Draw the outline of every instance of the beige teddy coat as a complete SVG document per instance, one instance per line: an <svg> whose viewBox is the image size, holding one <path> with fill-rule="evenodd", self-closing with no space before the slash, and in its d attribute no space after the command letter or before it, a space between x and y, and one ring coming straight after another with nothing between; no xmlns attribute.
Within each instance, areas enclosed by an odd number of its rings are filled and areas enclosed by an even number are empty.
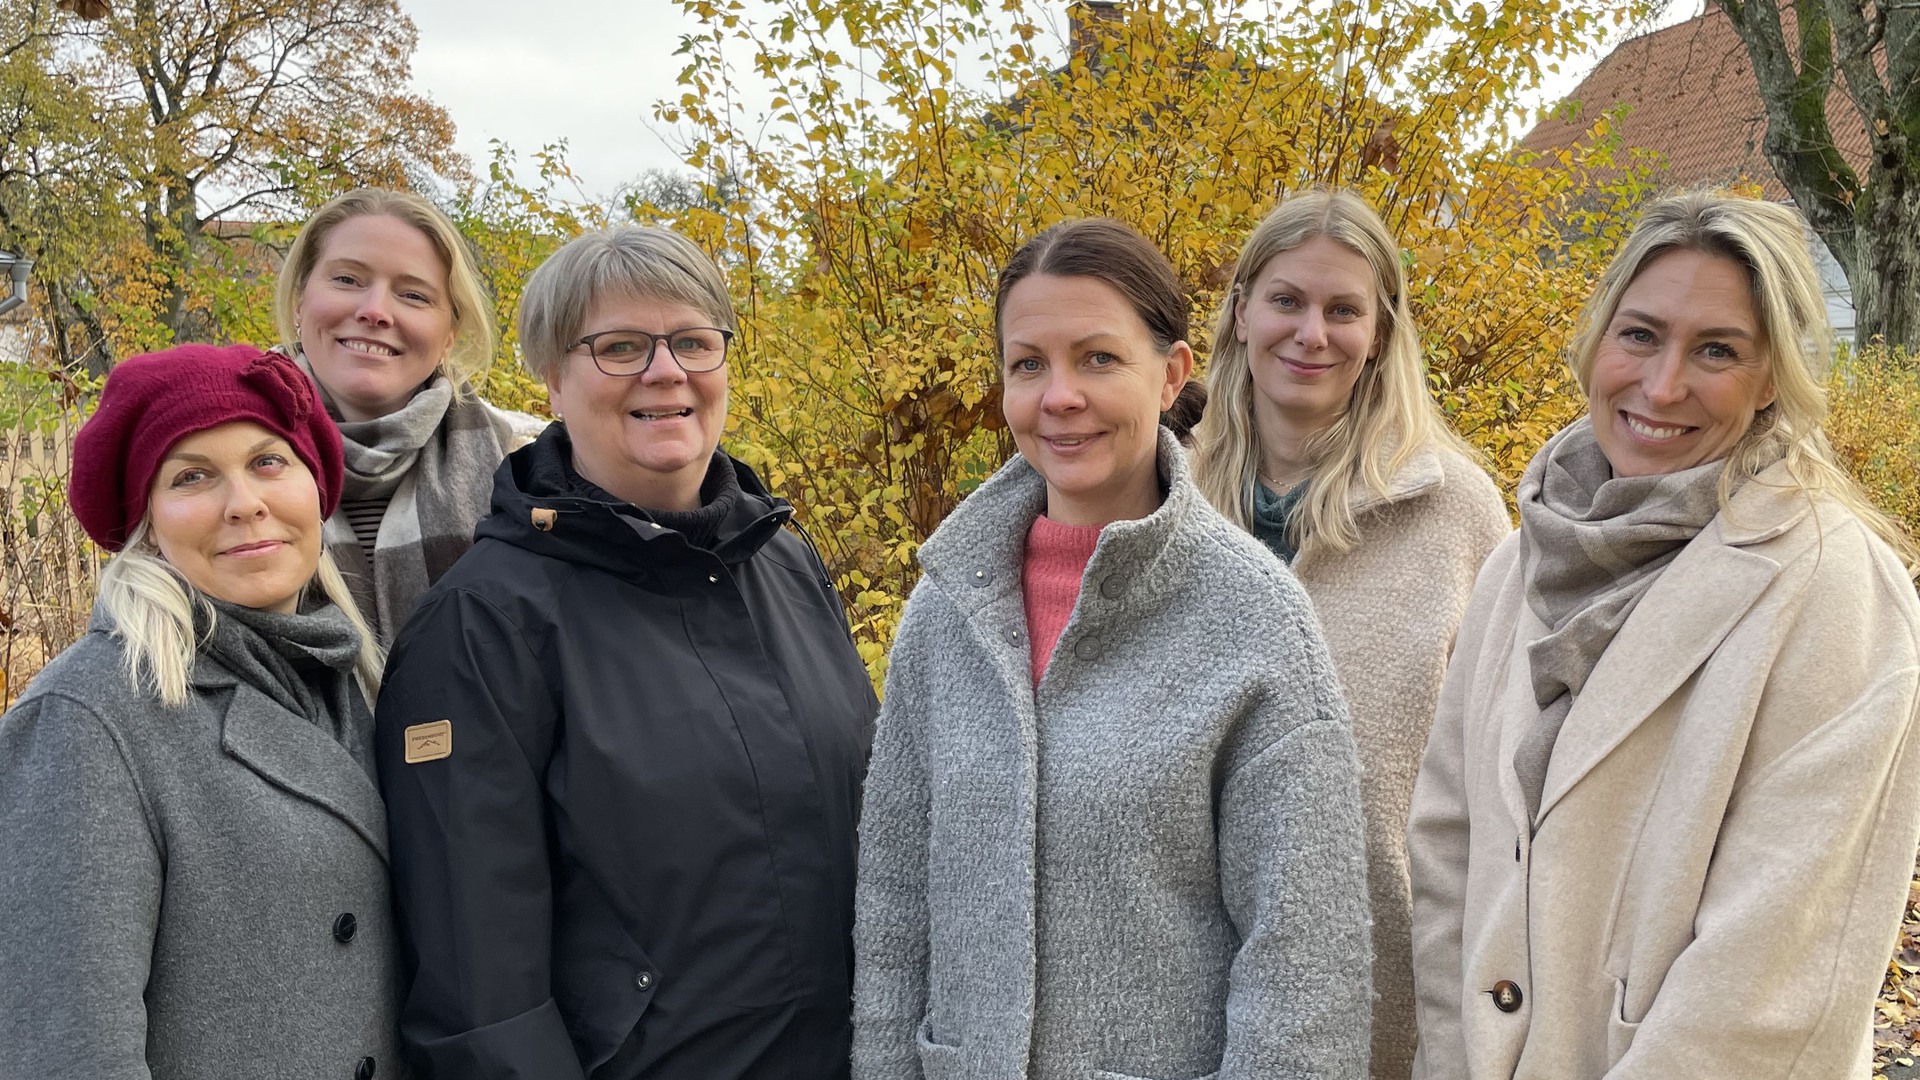
<svg viewBox="0 0 1920 1080"><path fill-rule="evenodd" d="M1353 505L1361 540L1348 552L1307 553L1293 567L1313 603L1346 695L1359 758L1373 922L1375 1006L1371 1061L1372 1080L1407 1080L1415 1051L1410 934L1411 919L1405 836L1409 801L1457 626L1481 564L1512 527L1495 484L1477 465L1452 450L1427 450L1401 467L1384 496L1365 491Z"/></svg>

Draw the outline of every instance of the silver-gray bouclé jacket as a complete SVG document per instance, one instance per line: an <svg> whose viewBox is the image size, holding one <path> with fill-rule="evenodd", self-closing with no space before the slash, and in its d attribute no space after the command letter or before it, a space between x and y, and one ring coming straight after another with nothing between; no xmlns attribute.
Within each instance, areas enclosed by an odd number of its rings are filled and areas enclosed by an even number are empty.
<svg viewBox="0 0 1920 1080"><path fill-rule="evenodd" d="M1044 503L1044 481L1017 457L956 509L919 553L925 574L907 606L893 650L862 816L855 940L854 1080L1187 1080L1366 1076L1371 954L1356 760L1339 688L1304 593L1282 563L1210 508L1191 480L1183 450L1163 431L1158 460L1167 498L1150 517L1108 525L1086 570L1079 599L1038 688L1031 684L1021 579L1025 534Z"/></svg>

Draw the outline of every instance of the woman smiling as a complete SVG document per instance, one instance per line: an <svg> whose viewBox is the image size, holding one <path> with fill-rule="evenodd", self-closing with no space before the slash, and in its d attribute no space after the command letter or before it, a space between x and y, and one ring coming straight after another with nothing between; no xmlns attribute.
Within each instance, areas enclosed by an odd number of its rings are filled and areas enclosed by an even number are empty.
<svg viewBox="0 0 1920 1080"><path fill-rule="evenodd" d="M297 357L316 382L343 436L347 470L341 509L327 521L326 542L382 642L390 642L422 595L471 545L474 525L487 511L493 473L506 453L531 440L542 425L535 418L492 408L472 391L469 380L491 362L495 334L491 313L466 244L447 217L417 194L365 188L337 197L314 213L289 249L276 291L276 313L284 350Z"/></svg>
<svg viewBox="0 0 1920 1080"><path fill-rule="evenodd" d="M1360 759L1373 924L1375 1009L1371 1064L1374 1080L1404 1080L1412 1068L1413 1018L1409 892L1404 836L1409 800L1456 628L1479 566L1511 526L1499 494L1468 448L1453 434L1427 390L1426 367L1411 309L1399 247L1371 207L1352 192L1314 191L1285 199L1247 238L1216 325L1209 405L1197 431L1196 477L1217 508L1250 530L1292 567L1311 600L1342 680Z"/></svg>
<svg viewBox="0 0 1920 1080"><path fill-rule="evenodd" d="M520 334L529 367L546 383L558 422L507 461L474 548L432 589L397 641L379 709L381 778L389 800L405 954L414 976L401 1031L426 1075L471 1080L526 1077L628 1080L828 1080L847 1072L855 819L875 700L831 584L807 542L784 528L793 511L718 445L725 425L735 315L718 267L691 241L667 229L626 227L574 238L538 268L523 293Z"/></svg>
<svg viewBox="0 0 1920 1080"><path fill-rule="evenodd" d="M1920 691L1920 610L1911 579L1915 548L1836 465L1823 433L1827 324L1804 219L1786 207L1714 194L1686 194L1651 206L1606 272L1583 315L1570 360L1590 409L1536 454L1518 489L1522 527L1489 558L1466 612L1415 791L1410 829L1420 1047L1415 1076L1464 1080L1866 1076L1871 1052L1871 1008L1907 898L1920 826L1920 749L1913 738Z"/></svg>
<svg viewBox="0 0 1920 1080"><path fill-rule="evenodd" d="M1186 297L1165 258L1137 233L1115 220L1077 220L1030 239L1000 273L996 308L1003 412L1020 454L959 505L919 551L924 575L908 603L894 644L862 816L856 957L855 1080L1365 1077L1369 984L1363 854L1354 754L1338 689L1303 593L1278 561L1209 506L1192 480L1179 441L1158 424L1190 374Z"/></svg>
<svg viewBox="0 0 1920 1080"><path fill-rule="evenodd" d="M0 972L0 1076L63 1078L400 1075L395 1033L399 987L388 895L386 824L372 769L372 723L362 692L376 687L380 658L321 544L322 519L340 498L340 441L307 379L287 357L246 347L186 346L124 361L109 375L99 406L75 440L71 504L90 537L111 552L89 634L47 666L0 721Z"/></svg>

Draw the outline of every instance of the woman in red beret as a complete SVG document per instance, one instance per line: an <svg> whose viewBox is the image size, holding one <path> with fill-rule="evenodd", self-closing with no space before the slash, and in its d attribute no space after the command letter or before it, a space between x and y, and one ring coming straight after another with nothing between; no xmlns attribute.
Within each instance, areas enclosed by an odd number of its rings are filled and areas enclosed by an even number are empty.
<svg viewBox="0 0 1920 1080"><path fill-rule="evenodd" d="M322 544L322 523L341 498L341 439L306 377L289 358L248 347L185 346L127 360L110 374L97 411L77 436L69 501L90 537L111 552L88 634L50 663L0 721L0 1041L0 1077L147 1079L211 1076L392 1077L402 1073L395 1051L397 966L389 908L385 816L373 773L369 710L382 660Z"/></svg>

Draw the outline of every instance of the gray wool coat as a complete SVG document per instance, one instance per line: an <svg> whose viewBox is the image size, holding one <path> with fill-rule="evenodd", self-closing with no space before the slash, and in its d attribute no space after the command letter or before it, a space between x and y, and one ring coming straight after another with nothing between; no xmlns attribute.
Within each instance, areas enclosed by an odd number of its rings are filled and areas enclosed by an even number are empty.
<svg viewBox="0 0 1920 1080"><path fill-rule="evenodd" d="M90 633L50 663L0 721L0 993L0 1080L246 1078L385 1080L402 1075L396 1047L398 970L388 896L385 814L375 780L333 737L202 655L196 665L188 705L176 712L133 690L121 669L121 647L97 613ZM354 737L371 742L371 718L361 709Z"/></svg>
<svg viewBox="0 0 1920 1080"><path fill-rule="evenodd" d="M1080 597L1037 690L1031 681L1021 583L1025 533L1044 503L1044 481L1018 457L961 504L919 552L925 574L906 608L893 651L862 816L855 936L854 1080L1172 1080L1366 1076L1370 985L1364 845L1355 754L1335 675L1303 592L1279 560L1211 508L1191 480L1183 450L1162 431L1159 466L1169 494L1152 516L1108 525L1087 568Z"/></svg>

